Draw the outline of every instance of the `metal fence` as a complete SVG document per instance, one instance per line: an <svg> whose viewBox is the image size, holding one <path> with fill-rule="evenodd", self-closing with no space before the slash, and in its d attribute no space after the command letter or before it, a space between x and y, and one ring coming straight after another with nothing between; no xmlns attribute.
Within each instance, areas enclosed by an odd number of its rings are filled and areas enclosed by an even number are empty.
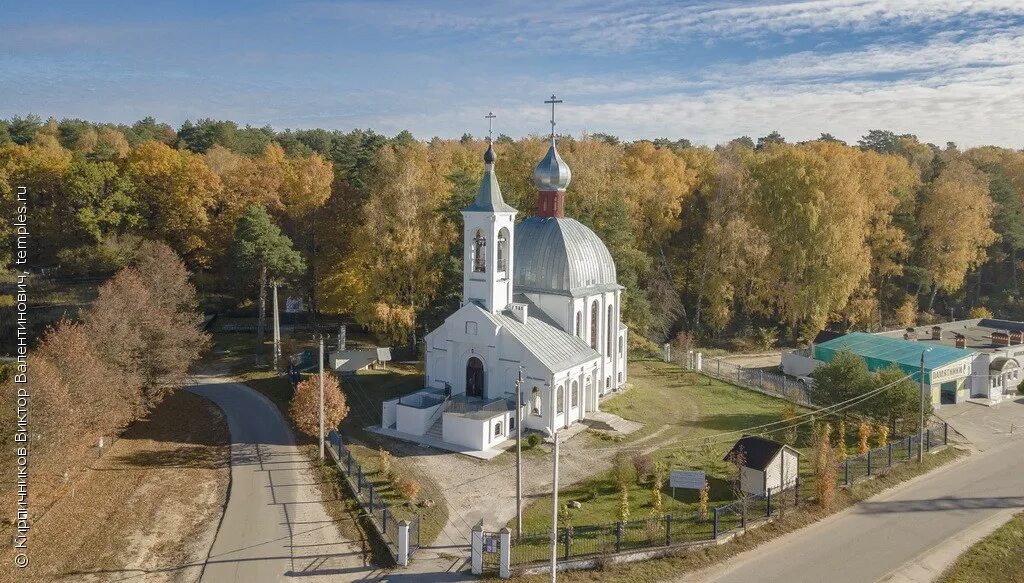
<svg viewBox="0 0 1024 583"><path fill-rule="evenodd" d="M558 560L587 558L658 547L681 546L715 540L724 535L745 529L752 521L773 517L801 504L799 478L793 488L765 496L752 496L710 509L706 516L695 514L657 517L597 525L572 525L558 529ZM839 484L851 485L894 466L916 458L919 439L917 434L889 442L886 446L875 448L863 454L849 457L838 464L837 480ZM544 533L524 533L512 539L509 562L514 566L550 560L550 532ZM944 423L925 429L923 443L925 453L948 443L948 425ZM492 556L484 548L484 569L494 570L498 568L496 547Z"/></svg>
<svg viewBox="0 0 1024 583"><path fill-rule="evenodd" d="M710 509L705 517L697 513L680 516L667 515L636 520L596 525L567 526L559 529L557 541L558 560L585 558L661 547L680 546L710 541L746 527L749 522L774 516L799 502L799 485L784 492L764 497L752 497ZM542 562L550 559L550 533L524 533L518 537L513 537L510 553L511 566ZM489 566L485 549L485 570Z"/></svg>
<svg viewBox="0 0 1024 583"><path fill-rule="evenodd" d="M899 439L890 441L885 446L874 448L863 454L849 457L839 463L839 469L837 477L840 484L849 485L877 474L881 471L916 458L919 443L923 443L923 451L927 453L936 447L948 444L948 424L943 423L927 428L924 433L922 442L916 434Z"/></svg>
<svg viewBox="0 0 1024 583"><path fill-rule="evenodd" d="M724 360L720 358L702 360L700 371L709 376L786 399L805 406L814 407L810 399L807 386L803 382L791 378L784 374L756 368L746 368Z"/></svg>
<svg viewBox="0 0 1024 583"><path fill-rule="evenodd" d="M391 508L382 498L371 481L367 479L361 466L348 449L342 444L340 435L332 430L326 437L337 466L347 479L350 488L362 508L392 555L397 562L399 555L399 522ZM420 516L416 515L409 521L409 557L420 547Z"/></svg>

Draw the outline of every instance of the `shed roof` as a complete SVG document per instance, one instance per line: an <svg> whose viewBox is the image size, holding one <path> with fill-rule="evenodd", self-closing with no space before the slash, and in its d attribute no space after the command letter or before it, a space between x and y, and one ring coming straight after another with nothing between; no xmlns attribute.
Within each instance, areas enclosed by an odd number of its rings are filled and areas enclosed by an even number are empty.
<svg viewBox="0 0 1024 583"><path fill-rule="evenodd" d="M736 442L731 450L726 455L722 460L728 460L732 454L742 451L744 459L743 465L760 471L764 471L782 449L789 449L799 456L799 451L780 442L757 436L744 436Z"/></svg>
<svg viewBox="0 0 1024 583"><path fill-rule="evenodd" d="M920 366L921 356L924 350L924 365L926 376L933 370L943 367L974 355L974 351L936 344L924 343L886 336L859 332L854 332L814 346L814 359L829 363L839 351L847 350L864 358L870 371L883 369L895 363L910 373L917 372Z"/></svg>

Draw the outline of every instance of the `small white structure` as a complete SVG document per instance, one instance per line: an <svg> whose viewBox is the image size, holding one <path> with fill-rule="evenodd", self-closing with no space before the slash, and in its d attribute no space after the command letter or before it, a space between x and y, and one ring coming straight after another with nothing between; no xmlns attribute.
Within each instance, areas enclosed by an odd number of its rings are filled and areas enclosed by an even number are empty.
<svg viewBox="0 0 1024 583"><path fill-rule="evenodd" d="M369 368L376 368L378 364L386 369L386 363L391 361L391 350L388 346L369 349L360 349L333 351L329 353L329 364L336 372L347 373Z"/></svg>
<svg viewBox="0 0 1024 583"><path fill-rule="evenodd" d="M491 449L515 435L516 423L535 431L566 428L599 410L599 399L626 384L626 328L619 317L622 288L617 282L615 265L605 244L591 229L564 214L564 196L572 173L558 154L553 134L549 150L533 174L538 193L537 215L516 224L517 210L503 201L495 171L496 154L490 145L484 156L485 172L474 201L462 211L464 223L463 294L461 307L425 337L425 389L414 394L384 402L381 431L442 447L452 445L474 452ZM514 393L521 374L520 396Z"/></svg>
<svg viewBox="0 0 1024 583"><path fill-rule="evenodd" d="M756 496L765 496L770 492L774 494L795 486L799 475L799 461L800 453L795 449L782 443L756 436L746 436L737 441L724 460L731 461L734 455L739 456L743 461L741 469L741 491Z"/></svg>

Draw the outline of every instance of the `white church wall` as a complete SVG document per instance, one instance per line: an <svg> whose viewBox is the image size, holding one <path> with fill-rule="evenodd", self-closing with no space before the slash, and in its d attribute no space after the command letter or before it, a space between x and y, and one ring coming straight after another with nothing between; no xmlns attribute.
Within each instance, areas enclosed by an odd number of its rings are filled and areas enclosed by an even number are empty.
<svg viewBox="0 0 1024 583"><path fill-rule="evenodd" d="M486 449L486 433L488 426L486 421L477 420L464 417L460 415L451 413L443 413L442 439L447 442L462 445L477 450Z"/></svg>
<svg viewBox="0 0 1024 583"><path fill-rule="evenodd" d="M436 414L441 406L441 404L435 405L431 407L421 408L398 404L395 408L396 412L396 427L398 431L415 435L421 435L425 433L436 420Z"/></svg>

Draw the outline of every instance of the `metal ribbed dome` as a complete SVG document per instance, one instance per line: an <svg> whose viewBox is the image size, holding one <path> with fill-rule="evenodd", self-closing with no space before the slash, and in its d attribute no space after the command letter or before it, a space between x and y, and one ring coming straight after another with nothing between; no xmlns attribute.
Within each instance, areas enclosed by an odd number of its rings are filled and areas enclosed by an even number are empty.
<svg viewBox="0 0 1024 583"><path fill-rule="evenodd" d="M560 156L557 150L553 137L547 153L534 170L533 177L534 184L539 192L565 190L571 181L571 169Z"/></svg>
<svg viewBox="0 0 1024 583"><path fill-rule="evenodd" d="M618 289L615 264L606 246L593 231L572 218L532 217L515 226L514 271L513 285L517 293L531 292L552 293L577 296L595 292Z"/></svg>

